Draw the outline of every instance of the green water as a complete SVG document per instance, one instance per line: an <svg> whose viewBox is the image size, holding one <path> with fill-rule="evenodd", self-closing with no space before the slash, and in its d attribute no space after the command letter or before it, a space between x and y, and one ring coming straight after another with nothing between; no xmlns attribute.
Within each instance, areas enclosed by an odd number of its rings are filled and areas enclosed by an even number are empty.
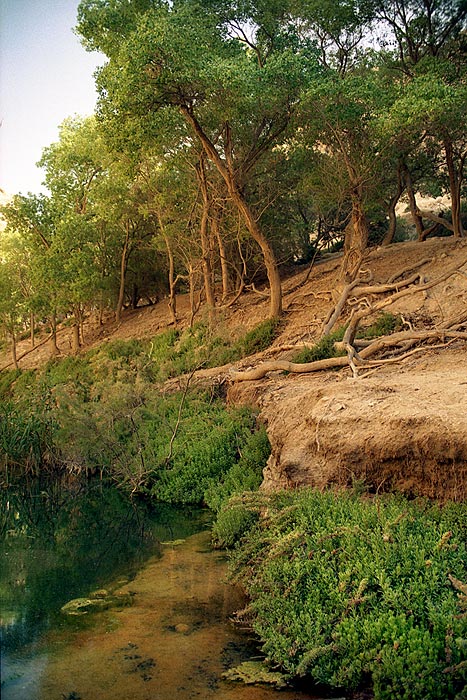
<svg viewBox="0 0 467 700"><path fill-rule="evenodd" d="M279 691L264 685L248 686L223 679L224 671L259 655L257 645L248 630L241 630L231 621L235 611L246 605L242 593L228 582L226 554L212 549L210 542L210 513L189 507L177 508L133 502L108 485L75 483L66 485L33 484L26 488L12 488L2 493L0 596L1 594L2 700L223 700L303 700L317 697L291 688ZM132 605L76 616L64 615L60 608L74 598L85 597L103 587L129 597Z"/></svg>
<svg viewBox="0 0 467 700"><path fill-rule="evenodd" d="M114 488L97 483L47 484L36 483L13 487L1 493L0 606L2 698L33 700L28 674L36 679L40 672L45 638L49 630L89 624L88 620L69 620L60 613L61 606L71 599L82 596L121 577L131 580L148 558L161 556L161 541L185 538L207 526L207 512L187 507L177 509L163 504L152 507L128 499ZM26 687L24 695L20 689Z"/></svg>

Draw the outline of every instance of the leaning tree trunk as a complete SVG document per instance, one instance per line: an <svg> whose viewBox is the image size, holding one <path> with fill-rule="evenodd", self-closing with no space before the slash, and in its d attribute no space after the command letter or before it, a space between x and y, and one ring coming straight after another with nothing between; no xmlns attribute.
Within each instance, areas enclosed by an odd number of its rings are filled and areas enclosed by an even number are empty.
<svg viewBox="0 0 467 700"><path fill-rule="evenodd" d="M282 312L282 289L278 266L271 246L258 225L254 215L233 179L228 187L230 196L242 215L249 233L259 246L261 250L270 286L270 318L278 318Z"/></svg>
<svg viewBox="0 0 467 700"><path fill-rule="evenodd" d="M129 225L127 222L126 227L125 239L122 251L120 265L120 278L118 299L116 309L115 316L117 324L121 323L121 318L124 300L125 285L126 273L128 261L129 240L130 234L129 229Z"/></svg>
<svg viewBox="0 0 467 700"><path fill-rule="evenodd" d="M212 325L214 321L215 303L214 293L212 283L212 273L208 227L209 223L210 202L207 182L205 168L204 158L202 155L196 169L197 174L202 196L203 205L200 226L200 233L202 256L202 264L203 280L206 297L206 301L208 309L209 321Z"/></svg>
<svg viewBox="0 0 467 700"><path fill-rule="evenodd" d="M216 168L226 184L230 197L242 216L247 229L260 248L270 285L270 318L278 318L282 311L282 287L278 268L272 248L267 239L262 232L237 182L231 158L227 157L225 162L219 155L214 145L202 128L195 116L191 108L181 104L180 108L183 115L193 129L200 141L208 157ZM225 148L227 154L231 152L230 135L227 131Z"/></svg>

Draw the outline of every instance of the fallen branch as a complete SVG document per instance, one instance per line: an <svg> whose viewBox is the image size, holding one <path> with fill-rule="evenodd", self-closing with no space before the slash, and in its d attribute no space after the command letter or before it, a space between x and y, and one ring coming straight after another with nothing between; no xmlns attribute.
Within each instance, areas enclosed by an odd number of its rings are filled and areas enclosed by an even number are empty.
<svg viewBox="0 0 467 700"><path fill-rule="evenodd" d="M263 378L270 372L275 371L284 371L292 373L308 373L316 371L332 369L338 367L344 367L348 365L348 359L345 355L339 357L329 358L308 363L295 363L284 360L274 360L262 363L258 367L242 371L237 371L231 370L230 377L234 382L257 380Z"/></svg>

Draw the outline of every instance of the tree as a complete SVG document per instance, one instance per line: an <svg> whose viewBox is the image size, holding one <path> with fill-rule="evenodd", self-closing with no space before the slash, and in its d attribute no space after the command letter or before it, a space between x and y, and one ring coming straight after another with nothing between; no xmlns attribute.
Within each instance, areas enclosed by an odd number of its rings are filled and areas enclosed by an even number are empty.
<svg viewBox="0 0 467 700"><path fill-rule="evenodd" d="M241 215L249 232L260 248L270 284L270 314L275 316L281 313L281 286L278 268L271 245L262 230L256 214L244 191L257 162L284 137L303 85L316 72L316 59L308 43L291 48L283 39L275 50L273 41L263 42L259 27L253 25L250 38L246 33L234 16L220 24L216 15L188 2L154 8L143 13L130 32L120 43L118 53L101 40L102 25L94 31L83 19L89 16L90 4L85 2L80 5L81 22L78 27L89 44L108 51L110 60L99 76L101 96L100 111L106 119L117 119L130 126L135 117L145 118L150 131L148 116L165 109L177 110L188 127L189 138L197 140L225 183L229 196ZM240 29L236 37L228 34L235 25ZM110 11L104 22L109 22L112 16Z"/></svg>

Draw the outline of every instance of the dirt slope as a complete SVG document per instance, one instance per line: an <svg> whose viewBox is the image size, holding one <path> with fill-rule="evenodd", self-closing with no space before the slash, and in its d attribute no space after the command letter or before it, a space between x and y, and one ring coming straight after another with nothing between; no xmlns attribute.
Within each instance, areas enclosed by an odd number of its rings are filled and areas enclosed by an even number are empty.
<svg viewBox="0 0 467 700"><path fill-rule="evenodd" d="M349 369L308 375L286 375L275 372L260 381L236 383L229 387L229 401L256 403L261 407L261 417L266 421L273 451L265 473L264 488L293 487L309 484L322 488L331 483L347 484L362 479L375 490L396 487L415 494L463 499L467 496L467 343L458 339L443 348L431 347L401 363L380 367L354 379ZM316 341L330 309L339 257L329 257L314 268L307 283L300 285L306 274L305 268L284 281L284 316L279 334L272 347L258 357L246 358L235 367L246 369L267 358L290 359L301 345ZM403 243L370 251L365 263L374 283L384 283L396 273L425 262L418 268L426 281L436 279L453 263L467 261L467 240L456 241L451 238L435 238L422 243ZM386 310L402 315L406 328L434 329L467 310L467 265L463 265L459 273L426 291L403 297ZM85 326L86 349L109 339L150 337L168 326L169 316L166 301L156 305L126 312L119 328L110 320L102 326L90 317ZM219 312L217 332L236 337L268 317L268 301L250 292L232 308ZM49 355L45 343L23 357L19 366L26 368L41 366ZM60 330L59 347L63 355L71 353L71 330L65 327ZM180 327L188 324L189 311L187 297L179 296ZM204 377L229 380L229 367L204 372ZM8 354L0 355L0 368L9 364ZM26 339L19 347L19 354L30 349Z"/></svg>

